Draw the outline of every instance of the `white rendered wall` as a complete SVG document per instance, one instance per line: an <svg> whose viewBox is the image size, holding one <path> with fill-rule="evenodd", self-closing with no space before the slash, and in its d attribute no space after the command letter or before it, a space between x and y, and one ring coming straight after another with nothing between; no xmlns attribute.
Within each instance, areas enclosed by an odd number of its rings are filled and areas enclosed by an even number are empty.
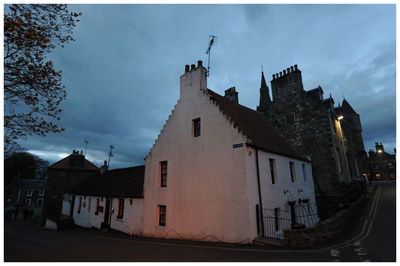
<svg viewBox="0 0 400 266"><path fill-rule="evenodd" d="M280 208L281 214L281 218L286 218L290 219L290 208L287 201L298 201L298 199L308 199L311 205L316 203L314 189L311 164L303 161L263 151L264 150L258 150L259 174L263 212L263 216L275 217L274 208ZM249 195L252 195L249 202L250 205L251 215L254 219L253 223L256 223L256 210L255 205L259 203L259 196L257 180L251 180L251 176L257 177L256 166L256 153L255 149L251 149L251 155L248 155L247 161L248 163L248 175L253 186L249 186ZM269 159L275 159L275 184L272 184L271 171L270 173ZM295 180L293 183L291 178L289 162L293 162L295 170ZM308 219L312 223L307 223L308 228L313 226L318 219ZM305 164L306 179L304 179L302 164ZM267 228L266 220L264 220L265 232ZM302 209L308 211L308 208Z"/></svg>
<svg viewBox="0 0 400 266"><path fill-rule="evenodd" d="M71 206L71 201L67 200L63 200L62 205L62 209L61 214L67 216L71 215L70 214Z"/></svg>
<svg viewBox="0 0 400 266"><path fill-rule="evenodd" d="M209 241L240 242L244 243L251 242L251 227L249 218L246 171L246 140L221 112L199 89L206 89L205 69L201 67L196 70L181 76L181 96L172 114L161 132L159 137L146 159L143 216L141 234L147 236L171 238L182 238ZM168 161L168 167L167 188L159 187L159 161ZM166 205L166 226L158 226L157 205ZM192 119L201 118L201 137L193 137L192 130ZM242 148L233 148L232 144L244 143Z"/></svg>
<svg viewBox="0 0 400 266"><path fill-rule="evenodd" d="M101 228L101 224L104 220L105 198L89 196L83 197L85 196L76 195L75 200L73 214L73 219L75 224L83 227L90 228L94 227L99 229ZM104 210L96 215L96 199L100 199L99 206L103 206ZM80 196L82 198L82 202L81 209L80 213L78 213L79 204L79 200ZM89 197L90 199L90 212L88 209ZM87 204L82 204L85 202ZM100 200L103 199L103 201ZM82 206L85 205L85 207Z"/></svg>
<svg viewBox="0 0 400 266"><path fill-rule="evenodd" d="M113 211L111 215L111 219L110 228L132 235L136 235L140 230L141 221L142 215L143 203L143 199L132 198L124 198L124 211L122 220L117 218L118 202L118 198L112 198L112 205ZM131 203L132 200L132 205Z"/></svg>

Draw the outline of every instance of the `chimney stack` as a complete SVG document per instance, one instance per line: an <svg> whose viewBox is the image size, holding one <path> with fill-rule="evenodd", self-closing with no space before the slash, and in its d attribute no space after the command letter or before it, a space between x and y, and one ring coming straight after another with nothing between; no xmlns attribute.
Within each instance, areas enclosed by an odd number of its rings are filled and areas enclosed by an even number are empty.
<svg viewBox="0 0 400 266"><path fill-rule="evenodd" d="M225 93L224 97L233 102L238 104L239 103L238 98L238 92L236 92L235 87L232 87L230 88L226 90L225 89Z"/></svg>
<svg viewBox="0 0 400 266"><path fill-rule="evenodd" d="M101 166L100 170L100 174L102 174L106 172L108 170L107 161L104 161L104 165L102 166Z"/></svg>

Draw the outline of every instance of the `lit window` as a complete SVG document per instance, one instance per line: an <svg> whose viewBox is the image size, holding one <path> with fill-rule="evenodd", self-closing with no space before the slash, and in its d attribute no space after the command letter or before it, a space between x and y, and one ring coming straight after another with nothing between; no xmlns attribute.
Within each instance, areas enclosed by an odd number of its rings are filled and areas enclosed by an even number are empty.
<svg viewBox="0 0 400 266"><path fill-rule="evenodd" d="M32 196L33 192L33 190L29 190L28 189L27 194L28 197Z"/></svg>
<svg viewBox="0 0 400 266"><path fill-rule="evenodd" d="M158 205L158 225L161 226L166 226L166 206L164 205Z"/></svg>
<svg viewBox="0 0 400 266"><path fill-rule="evenodd" d="M374 176L376 176L376 179L382 179L381 175L382 174L378 173Z"/></svg>
<svg viewBox="0 0 400 266"><path fill-rule="evenodd" d="M160 179L159 183L161 187L167 187L167 161L163 161L161 162L160 163Z"/></svg>
<svg viewBox="0 0 400 266"><path fill-rule="evenodd" d="M306 182L306 168L305 164L302 164L302 168L303 172L304 182Z"/></svg>
<svg viewBox="0 0 400 266"><path fill-rule="evenodd" d="M275 184L276 181L275 178L276 180L275 175L275 160L273 159L269 159L269 165L270 169L271 179L272 184Z"/></svg>
<svg viewBox="0 0 400 266"><path fill-rule="evenodd" d="M291 180L293 184L295 181L295 175L294 162L289 162L290 168Z"/></svg>
<svg viewBox="0 0 400 266"><path fill-rule="evenodd" d="M196 118L198 119L194 119L192 120L193 128L193 136L195 137L199 137L200 135L200 118Z"/></svg>
<svg viewBox="0 0 400 266"><path fill-rule="evenodd" d="M122 219L123 218L124 208L124 199L122 198L121 197L118 201L118 208L117 217L118 219Z"/></svg>
<svg viewBox="0 0 400 266"><path fill-rule="evenodd" d="M77 211L77 213L80 213L81 212L82 198L83 197L79 197L79 203Z"/></svg>

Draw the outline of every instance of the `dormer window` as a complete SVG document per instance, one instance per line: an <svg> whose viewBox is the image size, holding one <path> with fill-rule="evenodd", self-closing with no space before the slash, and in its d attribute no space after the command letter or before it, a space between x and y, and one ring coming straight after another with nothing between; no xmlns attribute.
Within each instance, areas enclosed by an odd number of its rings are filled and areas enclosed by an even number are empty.
<svg viewBox="0 0 400 266"><path fill-rule="evenodd" d="M193 133L193 137L199 137L200 135L200 118L197 118L192 120Z"/></svg>

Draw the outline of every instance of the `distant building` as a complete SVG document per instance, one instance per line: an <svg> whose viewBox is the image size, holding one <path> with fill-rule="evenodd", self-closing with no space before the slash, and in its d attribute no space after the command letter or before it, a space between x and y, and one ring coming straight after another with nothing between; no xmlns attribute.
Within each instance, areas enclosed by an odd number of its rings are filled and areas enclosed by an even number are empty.
<svg viewBox="0 0 400 266"><path fill-rule="evenodd" d="M232 88L226 91L226 98L208 89L207 84L206 71L200 60L197 65L185 66L185 72L180 78L180 98L152 148L146 157L144 187L144 203L140 234L146 236L168 238L180 238L205 241L217 241L241 243L251 243L253 239L259 236L282 238L285 230L296 224L303 224L310 228L319 220L315 208L315 199L311 165L310 160L298 152L279 134L274 130L260 113L238 104L236 90ZM315 218L300 220L298 216Z"/></svg>
<svg viewBox="0 0 400 266"><path fill-rule="evenodd" d="M67 216L71 216L75 224L83 227L100 229L105 228L111 228L131 235L137 234L140 229L141 224L143 201L143 195L144 165L134 167L110 170L100 174L100 173L82 182L75 187L69 190L69 194L64 195L62 214Z"/></svg>
<svg viewBox="0 0 400 266"><path fill-rule="evenodd" d="M376 152L369 150L369 156L368 160L369 164L369 170L368 179L371 181L394 180L396 179L396 156L385 152L384 147L382 143L375 143Z"/></svg>
<svg viewBox="0 0 400 266"><path fill-rule="evenodd" d="M323 91L320 86L306 92L303 87L301 70L295 65L279 73L274 74L271 81L272 95L272 100L263 73L261 77L260 100L257 110L263 114L271 124L277 130L302 154L310 156L318 194L333 195L340 191L341 184L347 184L360 177L367 167L366 162L366 155L361 134L362 130L359 116L345 99L340 107L335 108L332 97L323 99Z"/></svg>
<svg viewBox="0 0 400 266"><path fill-rule="evenodd" d="M86 179L99 173L100 169L95 166L94 164L87 160L83 154L78 151L73 150L72 154L48 167L48 177L44 202L44 213L43 218L47 217L56 220L61 214L63 195L70 189Z"/></svg>
<svg viewBox="0 0 400 266"><path fill-rule="evenodd" d="M42 207L43 205L44 198L45 192L46 180L28 179L23 179L19 181L17 198L16 199L16 204L22 206L26 206L30 205L33 207Z"/></svg>

